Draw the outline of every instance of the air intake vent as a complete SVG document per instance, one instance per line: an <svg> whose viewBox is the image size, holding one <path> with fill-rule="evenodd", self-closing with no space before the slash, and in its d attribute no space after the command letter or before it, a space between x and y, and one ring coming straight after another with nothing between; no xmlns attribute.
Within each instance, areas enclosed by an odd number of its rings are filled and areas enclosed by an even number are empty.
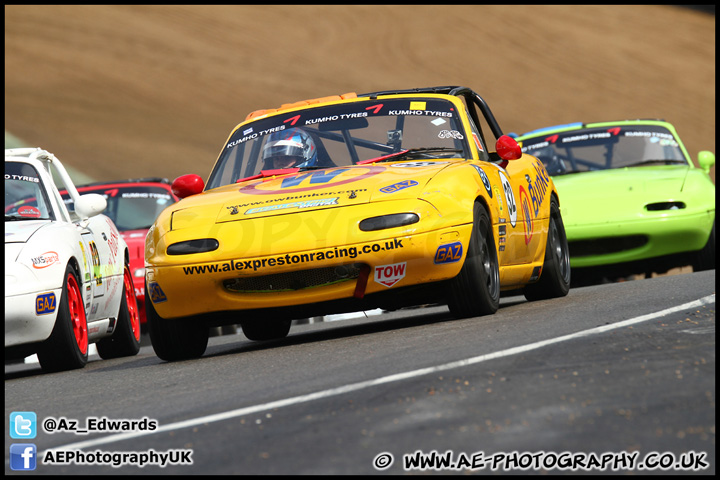
<svg viewBox="0 0 720 480"><path fill-rule="evenodd" d="M227 280L222 283L228 291L239 293L265 293L287 291L294 291L333 284L346 281L352 281L358 279L361 263L347 265L306 270L294 272L253 277L245 277Z"/></svg>
<svg viewBox="0 0 720 480"><path fill-rule="evenodd" d="M683 209L687 206L682 202L659 202L657 203L646 204L645 209L648 211L657 211L672 210Z"/></svg>
<svg viewBox="0 0 720 480"><path fill-rule="evenodd" d="M647 244L648 240L647 236L643 235L633 235L635 236L617 237L610 237L587 240L569 242L570 257L584 257L588 256L610 254L635 249Z"/></svg>

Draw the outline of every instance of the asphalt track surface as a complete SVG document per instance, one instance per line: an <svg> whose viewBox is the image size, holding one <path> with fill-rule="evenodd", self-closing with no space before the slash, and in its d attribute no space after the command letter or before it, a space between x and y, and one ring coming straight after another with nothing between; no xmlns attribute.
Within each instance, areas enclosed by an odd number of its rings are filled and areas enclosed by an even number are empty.
<svg viewBox="0 0 720 480"><path fill-rule="evenodd" d="M5 365L5 422L13 412L35 412L38 434L33 440L6 439L5 473L30 475L10 469L9 453L12 442L34 443L40 458L35 474L402 474L406 473L553 474L715 474L715 270L573 289L567 297L531 303L519 296L503 298L496 315L461 320L453 319L445 306L430 306L327 322L294 326L286 340L255 344L241 334L213 337L203 358L169 364L156 357L150 347L143 347L137 357L103 361L94 356L84 370L43 375L36 364ZM88 428L94 419L140 421L139 431L69 432L46 433L44 426ZM133 460L166 453L187 464L138 467ZM433 452L450 463L410 467L410 458L432 459ZM72 455L91 464L62 464L62 455ZM120 468L97 462L123 461L121 455L135 452ZM683 460L699 469L683 469ZM562 460L575 459L574 469Z"/></svg>

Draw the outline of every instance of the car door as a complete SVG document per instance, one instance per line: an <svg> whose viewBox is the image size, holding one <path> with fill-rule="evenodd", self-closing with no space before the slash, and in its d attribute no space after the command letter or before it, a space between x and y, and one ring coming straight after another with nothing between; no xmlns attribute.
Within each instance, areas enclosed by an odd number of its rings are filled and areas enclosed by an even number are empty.
<svg viewBox="0 0 720 480"><path fill-rule="evenodd" d="M119 249L119 233L107 216L99 215L89 219L88 225L82 233L83 246L86 254L90 279L89 285L92 292L92 301L89 307L86 305L88 321L101 318L113 317L117 314L118 300L122 293L122 267L123 263Z"/></svg>

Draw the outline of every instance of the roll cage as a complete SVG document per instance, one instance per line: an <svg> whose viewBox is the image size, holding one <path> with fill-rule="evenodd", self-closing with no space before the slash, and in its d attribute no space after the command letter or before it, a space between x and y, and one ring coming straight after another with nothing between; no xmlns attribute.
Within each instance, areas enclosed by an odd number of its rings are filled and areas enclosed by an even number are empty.
<svg viewBox="0 0 720 480"><path fill-rule="evenodd" d="M478 94L468 87L458 86L439 86L437 87L415 88L409 89L380 91L371 93L359 94L358 97L368 97L373 98L384 95L423 93L452 95L463 99L467 108L469 115L477 128L484 144L487 144L482 128L482 123L478 114L478 109L496 140L503 135L502 130L485 100Z"/></svg>

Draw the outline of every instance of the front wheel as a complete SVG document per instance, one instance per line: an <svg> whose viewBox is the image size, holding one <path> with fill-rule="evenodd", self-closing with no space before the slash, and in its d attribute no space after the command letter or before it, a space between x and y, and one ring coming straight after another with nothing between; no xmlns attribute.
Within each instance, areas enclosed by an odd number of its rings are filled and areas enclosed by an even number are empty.
<svg viewBox="0 0 720 480"><path fill-rule="evenodd" d="M540 278L536 283L527 285L522 291L527 300L532 301L559 297L567 295L570 287L571 274L568 243L560 211L554 196L551 200L549 226L545 256Z"/></svg>
<svg viewBox="0 0 720 480"><path fill-rule="evenodd" d="M447 300L450 311L456 318L465 318L486 315L495 313L499 307L500 289L498 257L489 216L484 206L475 202L473 210L473 227L465 261L459 274L448 283Z"/></svg>
<svg viewBox="0 0 720 480"><path fill-rule="evenodd" d="M37 354L41 366L45 371L54 372L81 368L85 366L88 360L88 332L86 314L76 271L72 265L68 264L66 268L58 313L53 330L49 338L43 344Z"/></svg>
<svg viewBox="0 0 720 480"><path fill-rule="evenodd" d="M163 360L172 361L189 359L202 357L206 349L209 337L209 328L196 320L184 318L180 319L164 319L155 311L152 299L148 298L145 305L147 321L151 342L156 355ZM145 291L149 292L146 282Z"/></svg>
<svg viewBox="0 0 720 480"><path fill-rule="evenodd" d="M695 258L692 264L693 270L694 272L715 269L715 221L714 221L708 241L703 249L696 253Z"/></svg>
<svg viewBox="0 0 720 480"><path fill-rule="evenodd" d="M120 307L116 329L110 337L100 340L97 344L98 353L101 358L106 359L116 358L136 355L140 349L140 338L141 332L139 315L134 290L133 280L128 266L125 266L123 280L123 296Z"/></svg>

